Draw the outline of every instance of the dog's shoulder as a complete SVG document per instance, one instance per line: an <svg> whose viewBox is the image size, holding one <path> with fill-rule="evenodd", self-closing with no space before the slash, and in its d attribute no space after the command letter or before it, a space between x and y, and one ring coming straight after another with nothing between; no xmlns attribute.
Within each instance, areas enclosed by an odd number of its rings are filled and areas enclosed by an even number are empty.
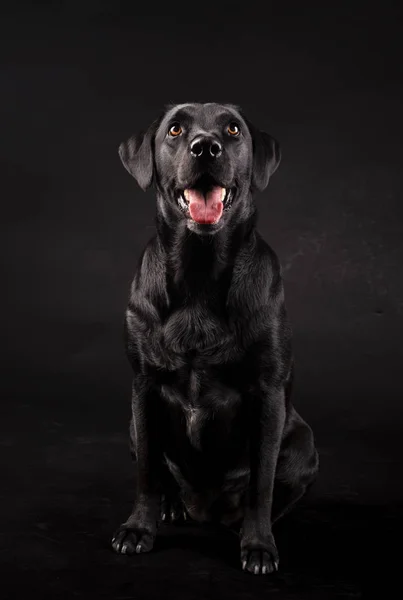
<svg viewBox="0 0 403 600"><path fill-rule="evenodd" d="M156 234L147 244L142 251L139 257L130 290L130 298L140 295L152 298L163 294L165 289L165 268L164 251Z"/></svg>
<svg viewBox="0 0 403 600"><path fill-rule="evenodd" d="M255 231L256 249L256 270L270 275L271 286L275 286L282 282L282 269L279 257L275 251L267 242L258 231Z"/></svg>
<svg viewBox="0 0 403 600"><path fill-rule="evenodd" d="M256 232L253 237L244 248L238 259L237 276L232 285L229 298L229 311L242 347L252 356L256 365L270 367L272 373L281 378L287 374L292 356L291 346L292 332L286 310L280 260L271 246L265 241L261 235Z"/></svg>
<svg viewBox="0 0 403 600"><path fill-rule="evenodd" d="M236 257L229 296L231 303L244 311L253 312L263 306L270 304L281 302L283 295L283 289L280 260L275 252L257 231L243 246Z"/></svg>

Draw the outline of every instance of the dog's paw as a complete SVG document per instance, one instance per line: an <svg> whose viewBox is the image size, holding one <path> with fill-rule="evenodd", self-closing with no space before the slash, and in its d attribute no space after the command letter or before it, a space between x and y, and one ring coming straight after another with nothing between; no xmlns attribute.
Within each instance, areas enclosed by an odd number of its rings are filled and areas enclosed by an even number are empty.
<svg viewBox="0 0 403 600"><path fill-rule="evenodd" d="M188 518L185 507L182 501L179 497L171 497L166 495L162 497L160 518L162 522L168 522L177 524L186 521Z"/></svg>
<svg viewBox="0 0 403 600"><path fill-rule="evenodd" d="M263 575L272 573L278 571L279 561L278 551L274 543L264 547L260 544L255 546L253 544L249 544L241 549L241 557L242 569L256 575Z"/></svg>
<svg viewBox="0 0 403 600"><path fill-rule="evenodd" d="M112 539L112 548L118 553L131 555L131 554L148 552L153 548L155 537L151 532L143 528L131 526L123 523L115 533Z"/></svg>

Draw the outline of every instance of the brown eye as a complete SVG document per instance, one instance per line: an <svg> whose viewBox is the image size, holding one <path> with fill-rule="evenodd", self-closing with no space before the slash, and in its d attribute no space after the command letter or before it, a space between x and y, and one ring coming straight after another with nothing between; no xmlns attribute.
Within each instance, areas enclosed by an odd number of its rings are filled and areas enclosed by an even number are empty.
<svg viewBox="0 0 403 600"><path fill-rule="evenodd" d="M239 135L240 131L240 130L236 123L230 123L227 130L230 135L235 136Z"/></svg>
<svg viewBox="0 0 403 600"><path fill-rule="evenodd" d="M182 129L179 123L174 123L169 130L169 135L173 137L177 137L178 136L182 133Z"/></svg>

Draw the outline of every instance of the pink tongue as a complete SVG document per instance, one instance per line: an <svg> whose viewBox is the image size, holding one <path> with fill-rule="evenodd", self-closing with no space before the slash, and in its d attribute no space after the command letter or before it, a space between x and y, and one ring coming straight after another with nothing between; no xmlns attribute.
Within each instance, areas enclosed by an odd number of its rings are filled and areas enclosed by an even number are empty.
<svg viewBox="0 0 403 600"><path fill-rule="evenodd" d="M210 224L219 221L223 212L222 191L222 187L215 186L204 196L200 191L193 189L186 190L186 198L189 203L189 210L192 219L198 223L203 224Z"/></svg>

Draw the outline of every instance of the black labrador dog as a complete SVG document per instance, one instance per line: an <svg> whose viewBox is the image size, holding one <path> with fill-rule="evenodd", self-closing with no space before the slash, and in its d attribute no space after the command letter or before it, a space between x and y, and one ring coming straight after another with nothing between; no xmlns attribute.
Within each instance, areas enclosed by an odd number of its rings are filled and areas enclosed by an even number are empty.
<svg viewBox="0 0 403 600"><path fill-rule="evenodd" d="M312 430L292 406L290 396L293 376L292 331L287 318L279 259L255 228L257 215L252 193L265 189L280 160L279 145L271 136L255 128L234 104L192 103L172 106L143 133L132 137L118 149L124 165L144 191L154 182L157 196L156 233L142 253L131 288L125 321L125 338L128 357L133 369L132 397L131 450L136 467L137 494L132 512L115 534L111 543L116 552L131 554L152 550L159 520L188 518L201 522L215 522L239 528L241 567L254 574L266 574L278 569L279 558L271 526L301 498L317 475L318 461Z"/></svg>

